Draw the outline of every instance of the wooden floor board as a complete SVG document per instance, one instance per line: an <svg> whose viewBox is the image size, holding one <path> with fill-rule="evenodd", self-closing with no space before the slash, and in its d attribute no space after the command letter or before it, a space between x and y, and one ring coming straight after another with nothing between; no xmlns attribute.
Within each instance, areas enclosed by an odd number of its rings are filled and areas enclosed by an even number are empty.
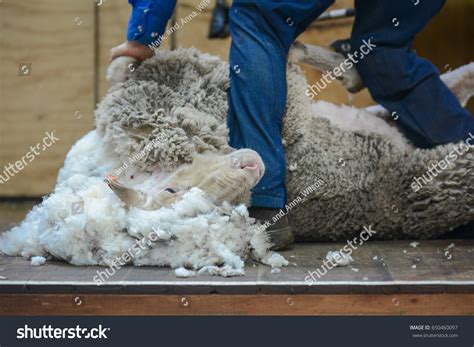
<svg viewBox="0 0 474 347"><path fill-rule="evenodd" d="M354 263L346 267L339 267L328 271L326 275L312 282L307 281L309 273L313 273L322 265L325 254L330 250L341 249L343 243L295 244L289 250L281 252L290 262L290 267L282 268L280 273L272 273L270 268L262 265L246 264L246 276L226 278L207 276L200 276L184 279L176 277L173 270L169 268L147 267L124 267L105 277L106 281L99 288L94 280L99 272L105 273L106 268L97 266L81 267L73 266L62 262L48 260L45 266L35 267L30 264L29 260L16 257L0 256L0 293L75 293L146 294L171 294L176 293L199 294L213 293L226 294L280 294L284 293L305 294L342 294L359 293L372 294L395 293L474 293L474 269L473 262L474 240L439 240L435 241L421 241L417 248L410 247L410 241L368 242L353 253ZM446 257L444 250L454 243L449 249L451 258ZM421 260L416 262L417 268L412 268L414 258Z"/></svg>
<svg viewBox="0 0 474 347"><path fill-rule="evenodd" d="M395 315L474 315L474 294L442 294L350 295L209 295L69 295L62 295L0 295L0 315L117 315L121 316L136 315L274 315Z"/></svg>

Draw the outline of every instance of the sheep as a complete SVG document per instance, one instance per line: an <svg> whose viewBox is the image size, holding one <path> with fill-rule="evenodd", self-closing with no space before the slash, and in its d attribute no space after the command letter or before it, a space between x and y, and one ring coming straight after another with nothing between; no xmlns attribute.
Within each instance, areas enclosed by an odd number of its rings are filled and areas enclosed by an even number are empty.
<svg viewBox="0 0 474 347"><path fill-rule="evenodd" d="M344 58L336 52L296 43L290 55L287 74L288 84L288 100L282 135L287 157L287 185L289 200L284 212L290 215L298 239L308 241L345 240L355 237L363 226L370 225L378 232L373 239L434 238L474 220L474 187L473 154L465 143L450 144L427 150L415 148L399 130L389 113L378 105L363 109L319 101L313 102L307 96L308 83L297 63L306 63L324 71L341 65ZM161 137L161 143L136 164L143 170L174 170L181 163L191 161L195 154L210 151L228 153L226 121L227 103L226 92L229 86L228 65L221 60L193 49L180 49L175 51L162 51L137 67L136 62L127 58L117 61L110 67L109 78L114 84L96 112L97 130L118 156L126 157L141 149L156 138ZM474 62L441 77L465 105L474 90ZM363 84L355 69L349 69L340 79L349 91L361 90ZM451 156L449 167L434 175L428 174L431 166Z"/></svg>
<svg viewBox="0 0 474 347"><path fill-rule="evenodd" d="M274 267L287 266L288 262L278 254L272 252L264 230L249 217L245 206L250 204L250 191L266 170L258 154L249 150L235 151L227 144L228 130L226 126L228 77L228 65L220 59L193 49L179 49L175 51L161 50L153 57L140 64L128 58L118 58L109 66L108 77L113 85L96 110L96 129L79 140L70 151L60 172L54 193L31 211L23 222L0 237L0 251L8 255L51 256L78 265L103 265L124 264L170 266L177 269L177 276L194 271L182 271L182 267L225 276L243 274L244 259L251 257ZM311 102L306 93L308 83L297 63L304 62L321 69L336 66L344 57L322 49L298 44L293 48L288 65L288 102L282 135L288 163L287 177L288 205L281 212L290 214L297 238L311 241L352 239L366 224L376 231L374 239L432 238L474 220L473 157L471 151L457 155L448 168L433 177L417 190L413 188L415 178L423 177L430 163L439 161L453 152L453 144L426 150L416 149L387 117L387 111L380 107L364 109L335 105L322 101ZM464 103L468 100L473 88L474 64L470 64L443 77ZM351 91L358 91L364 86L353 68L341 76L341 82ZM82 213L75 213L70 206L82 203Z"/></svg>

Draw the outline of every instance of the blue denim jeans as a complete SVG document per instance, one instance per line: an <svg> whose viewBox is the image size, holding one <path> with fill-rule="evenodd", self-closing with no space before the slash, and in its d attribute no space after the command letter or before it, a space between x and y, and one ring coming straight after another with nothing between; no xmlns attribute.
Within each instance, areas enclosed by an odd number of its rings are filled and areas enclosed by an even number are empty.
<svg viewBox="0 0 474 347"><path fill-rule="evenodd" d="M286 202L285 176L286 170L285 155L281 141L282 122L285 110L287 92L286 77L286 65L289 48L299 34L331 4L334 0L234 0L230 11L232 43L230 53L231 88L229 92L229 105L228 124L230 131L230 145L235 148L252 148L261 155L266 166L266 174L253 190L252 206L283 208ZM364 39L372 38L377 47L355 65L375 100L392 112L397 112L400 125L408 137L418 146L427 148L446 143L458 141L467 137L469 132L474 132L474 120L440 79L438 71L431 63L416 56L410 49L414 37L443 6L445 0L420 1L417 5L410 1L399 2L386 0L355 0L356 17L351 41L354 51L360 47Z"/></svg>

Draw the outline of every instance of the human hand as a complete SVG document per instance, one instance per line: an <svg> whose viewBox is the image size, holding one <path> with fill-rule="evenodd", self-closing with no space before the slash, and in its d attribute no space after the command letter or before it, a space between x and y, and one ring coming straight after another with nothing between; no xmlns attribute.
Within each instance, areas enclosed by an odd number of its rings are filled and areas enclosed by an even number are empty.
<svg viewBox="0 0 474 347"><path fill-rule="evenodd" d="M136 41L127 41L111 49L109 63L116 58L122 56L126 56L134 58L138 60L142 61L149 58L153 56L154 53L152 49L145 45L143 45Z"/></svg>

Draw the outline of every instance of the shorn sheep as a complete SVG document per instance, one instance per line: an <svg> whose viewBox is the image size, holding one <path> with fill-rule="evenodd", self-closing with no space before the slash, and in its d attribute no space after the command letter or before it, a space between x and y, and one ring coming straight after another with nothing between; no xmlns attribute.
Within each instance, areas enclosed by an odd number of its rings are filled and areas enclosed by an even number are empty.
<svg viewBox="0 0 474 347"><path fill-rule="evenodd" d="M118 58L109 66L108 77L113 84L96 111L96 129L79 140L72 148L59 175L54 193L33 209L22 223L0 237L0 250L8 255L51 256L79 265L125 263L179 267L225 276L243 274L243 261L250 256L273 267L286 266L288 261L271 250L263 228L249 218L245 205L250 204L250 191L262 176L265 168L258 154L250 150L235 151L227 145L228 130L226 126L228 75L228 64L217 58L193 49L179 49L175 51L159 50L154 57L139 64L129 58ZM297 64L303 62L325 71L339 65L344 57L320 48L296 44L291 52L288 65L288 99L283 135L287 158L288 205L281 213L290 213L297 239L314 241L353 239L365 225L376 231L374 239L433 238L474 220L474 156L468 145L470 140L426 150L415 148L397 128L396 121L380 106L363 109L310 100L307 95L308 82ZM441 77L465 105L474 90L474 62ZM341 75L341 82L352 92L363 87L354 68ZM80 204L79 213L70 207ZM195 274L181 269L177 273Z"/></svg>

